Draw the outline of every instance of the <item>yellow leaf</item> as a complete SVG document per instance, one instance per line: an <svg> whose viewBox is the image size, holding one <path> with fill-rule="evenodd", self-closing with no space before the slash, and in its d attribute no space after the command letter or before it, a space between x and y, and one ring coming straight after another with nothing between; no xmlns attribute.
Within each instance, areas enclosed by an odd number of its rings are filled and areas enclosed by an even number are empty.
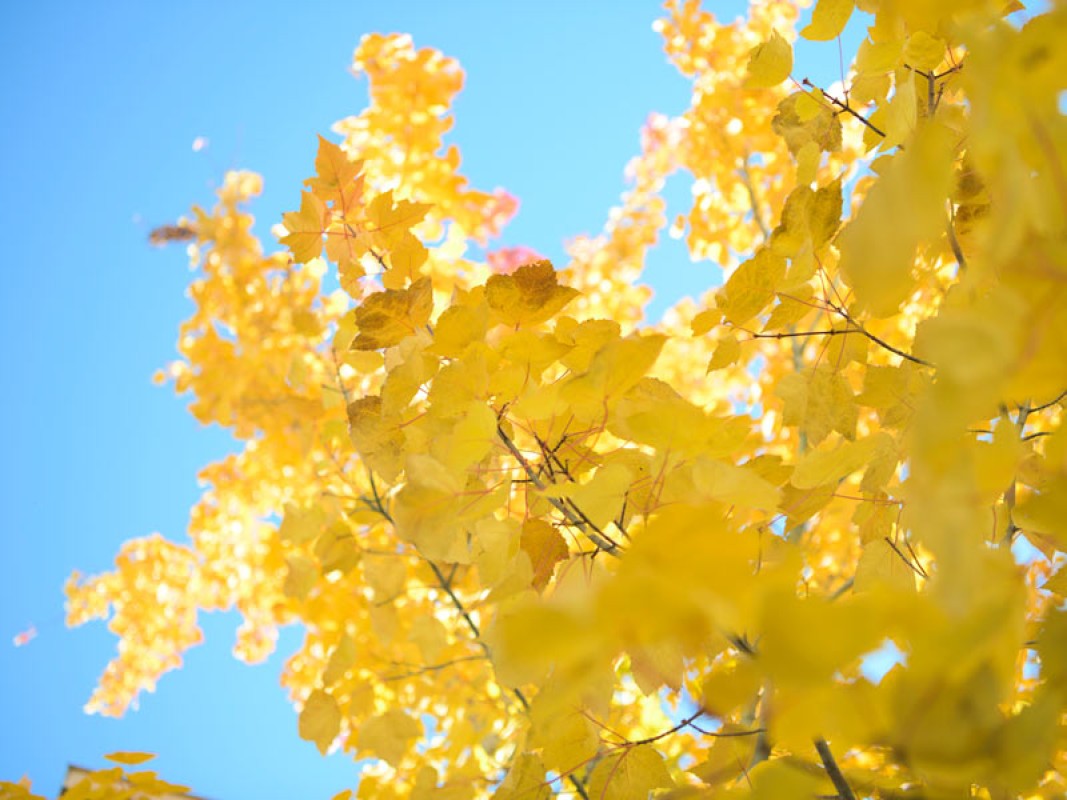
<svg viewBox="0 0 1067 800"><path fill-rule="evenodd" d="M542 520L531 519L524 522L519 546L528 554L533 570L533 586L539 591L543 589L551 578L556 564L569 557L569 549L565 540L555 527Z"/></svg>
<svg viewBox="0 0 1067 800"><path fill-rule="evenodd" d="M722 318L722 314L716 309L704 309L697 314L691 322L691 329L693 336L700 336L706 333L719 324Z"/></svg>
<svg viewBox="0 0 1067 800"><path fill-rule="evenodd" d="M410 229L421 221L432 206L406 200L395 201L391 190L374 198L366 207L366 231L372 242L385 251L390 251L404 240L410 233Z"/></svg>
<svg viewBox="0 0 1067 800"><path fill-rule="evenodd" d="M1032 494L1018 506L1014 514L1015 522L1025 530L1053 537L1057 540L1060 550L1067 550L1067 479L1061 477L1043 488L1042 492Z"/></svg>
<svg viewBox="0 0 1067 800"><path fill-rule="evenodd" d="M309 696L299 716L298 730L301 738L315 743L321 754L325 754L340 731L341 711L333 696L321 690L315 690Z"/></svg>
<svg viewBox="0 0 1067 800"><path fill-rule="evenodd" d="M741 706L750 704L756 698L763 683L763 678L755 664L750 658L734 662L728 666L717 664L703 681L700 701L701 707L711 714L722 718L726 717Z"/></svg>
<svg viewBox="0 0 1067 800"><path fill-rule="evenodd" d="M291 553L286 556L286 577L282 588L285 595L298 600L305 599L315 584L320 574L318 566L312 559L298 553Z"/></svg>
<svg viewBox="0 0 1067 800"><path fill-rule="evenodd" d="M590 797L602 798L606 800L629 800L648 797L656 790L672 788L675 784L667 769L664 757L650 744L621 748L617 755L612 755L600 760L590 776L587 790Z"/></svg>
<svg viewBox="0 0 1067 800"><path fill-rule="evenodd" d="M857 565L854 581L854 592L867 591L881 584L897 590L912 592L916 591L916 574L913 568L907 564L901 554L894 550L883 537L868 542L864 547Z"/></svg>
<svg viewBox="0 0 1067 800"><path fill-rule="evenodd" d="M766 511L775 511L779 501L779 489L750 468L745 466L736 466L721 461L700 457L693 468L693 477L696 487L705 497L729 504Z"/></svg>
<svg viewBox="0 0 1067 800"><path fill-rule="evenodd" d="M303 192L301 200L300 212L286 212L283 216L283 223L288 233L279 240L289 248L298 263L305 263L319 256L322 252L327 210L322 201L315 195L309 192Z"/></svg>
<svg viewBox="0 0 1067 800"><path fill-rule="evenodd" d="M384 713L366 720L358 730L358 744L361 750L365 749L377 755L395 767L399 765L401 760L409 748L411 741L423 734L423 728L421 723L400 709L390 709Z"/></svg>
<svg viewBox="0 0 1067 800"><path fill-rule="evenodd" d="M334 201L336 210L345 210L340 206L359 203L362 190L361 161L351 161L340 147L319 135L319 147L315 161L317 176L306 181L312 192L325 202ZM359 185L353 186L354 181Z"/></svg>
<svg viewBox="0 0 1067 800"><path fill-rule="evenodd" d="M747 67L745 86L751 88L772 88L789 77L793 64L793 55L791 45L776 31L772 31L771 37L751 51Z"/></svg>
<svg viewBox="0 0 1067 800"><path fill-rule="evenodd" d="M774 299L776 286L782 279L785 273L785 260L767 248L761 248L754 257L742 263L730 276L716 297L716 302L720 310L730 323L737 326L742 325L762 311Z"/></svg>
<svg viewBox="0 0 1067 800"><path fill-rule="evenodd" d="M800 35L809 40L816 41L826 41L839 36L844 29L852 13L854 5L853 0L818 0L812 15L812 20L810 24L800 31Z"/></svg>
<svg viewBox="0 0 1067 800"><path fill-rule="evenodd" d="M722 338L717 346L715 351L707 366L707 372L711 372L734 364L740 356L741 352L740 343L735 335L731 333L726 335Z"/></svg>
<svg viewBox="0 0 1067 800"><path fill-rule="evenodd" d="M583 484L561 484L546 488L546 495L568 498L585 518L598 528L604 528L619 515L628 490L633 480L633 476L629 469L618 463L607 465L598 469L592 479Z"/></svg>
<svg viewBox="0 0 1067 800"><path fill-rule="evenodd" d="M407 231L390 250L387 257L389 268L382 276L383 286L388 289L401 289L409 283L418 279L421 267L427 260L430 251L411 233Z"/></svg>
<svg viewBox="0 0 1067 800"><path fill-rule="evenodd" d="M847 438L854 438L858 415L858 411L850 385L844 374L832 365L820 365L809 375L804 419L802 429L807 435L811 444L816 445L833 431L837 431Z"/></svg>
<svg viewBox="0 0 1067 800"><path fill-rule="evenodd" d="M475 306L453 305L444 311L436 322L434 333L434 342L430 350L439 355L450 358L458 358L470 343L477 341L484 341L487 328L487 311L484 305Z"/></svg>
<svg viewBox="0 0 1067 800"><path fill-rule="evenodd" d="M797 465L790 482L798 489L810 489L819 486L835 484L846 476L867 464L871 456L882 444L883 437L890 438L883 431L874 436L851 442L845 441L835 446L831 445L811 450L803 455Z"/></svg>
<svg viewBox="0 0 1067 800"><path fill-rule="evenodd" d="M899 39L882 42L874 42L866 38L859 46L856 58L856 68L859 73L886 73L895 69L900 61L904 41Z"/></svg>
<svg viewBox="0 0 1067 800"><path fill-rule="evenodd" d="M613 341L597 351L585 373L574 377L565 383L561 390L563 398L576 405L590 405L594 407L602 407L606 399L618 398L638 383L656 361L666 340L665 336L659 334L637 335Z"/></svg>
<svg viewBox="0 0 1067 800"><path fill-rule="evenodd" d="M549 800L552 796L550 784L546 779L544 766L539 756L532 753L522 753L515 757L504 781L492 796L496 800Z"/></svg>
<svg viewBox="0 0 1067 800"><path fill-rule="evenodd" d="M429 278L420 278L405 290L387 290L372 294L365 299L362 305L355 309L355 319L360 332L352 344L355 350L375 350L392 346L426 326L432 313L433 297Z"/></svg>
<svg viewBox="0 0 1067 800"><path fill-rule="evenodd" d="M104 755L104 757L109 760L120 764L129 765L139 765L157 757L153 754L140 752L119 751Z"/></svg>
<svg viewBox="0 0 1067 800"><path fill-rule="evenodd" d="M425 663L431 665L436 662L440 653L448 644L448 636L446 628L436 617L421 615L415 619L409 632L409 640L417 646Z"/></svg>
<svg viewBox="0 0 1067 800"><path fill-rule="evenodd" d="M542 260L520 267L512 275L492 275L486 283L486 300L489 306L500 318L503 323L514 326L529 326L538 324L551 318L579 294L575 289L558 285L556 273L550 261Z"/></svg>
<svg viewBox="0 0 1067 800"><path fill-rule="evenodd" d="M945 200L951 187L953 143L947 130L937 125L927 125L911 143L907 151L893 157L893 162L868 193L859 211L837 238L841 254L840 269L855 291L858 301L876 317L893 315L914 287L913 265L916 249L924 238L940 234L944 228Z"/></svg>
<svg viewBox="0 0 1067 800"><path fill-rule="evenodd" d="M776 331L785 329L795 324L812 311L812 305L810 301L814 291L810 285L804 284L800 288L788 294L778 294L778 304L773 308L767 321L763 327L763 331Z"/></svg>
<svg viewBox="0 0 1067 800"><path fill-rule="evenodd" d="M328 688L340 681L356 662L357 654L356 644L352 637L346 634L341 639L332 653L322 676L323 685Z"/></svg>
<svg viewBox="0 0 1067 800"><path fill-rule="evenodd" d="M830 681L835 672L843 670L855 659L876 647L883 635L872 622L868 610L850 597L842 597L832 602L812 597L801 599L784 590L766 598L763 614L763 630L760 640L758 661L770 679L783 686L806 688Z"/></svg>
<svg viewBox="0 0 1067 800"><path fill-rule="evenodd" d="M595 755L600 744L597 729L585 715L578 711L545 709L544 704L535 701L530 712L531 720L530 745L542 749L542 758L546 769L562 772L569 772L580 768Z"/></svg>
<svg viewBox="0 0 1067 800"><path fill-rule="evenodd" d="M929 71L935 70L945 58L947 50L945 42L939 38L934 37L925 31L919 30L911 34L908 38L904 48L904 60L911 67L918 70Z"/></svg>
<svg viewBox="0 0 1067 800"><path fill-rule="evenodd" d="M361 563L364 581L374 591L375 599L379 601L385 601L395 597L403 591L407 578L407 571L404 558L399 555L371 553L365 553Z"/></svg>

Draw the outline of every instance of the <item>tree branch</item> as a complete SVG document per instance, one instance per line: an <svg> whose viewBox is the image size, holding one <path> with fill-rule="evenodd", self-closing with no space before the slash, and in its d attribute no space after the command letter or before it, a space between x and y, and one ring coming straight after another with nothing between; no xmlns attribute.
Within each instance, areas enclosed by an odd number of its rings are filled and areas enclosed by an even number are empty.
<svg viewBox="0 0 1067 800"><path fill-rule="evenodd" d="M621 549L619 544L608 537L591 525L585 515L572 509L557 498L546 496L545 499L567 519L572 526L580 530L600 549L611 555L618 557ZM497 429L498 435L513 456L522 467L531 483L540 491L544 491L546 486L539 476L503 429L498 422Z"/></svg>
<svg viewBox="0 0 1067 800"><path fill-rule="evenodd" d="M927 367L934 368L933 364L887 343L877 336L871 333L854 321L846 313L846 317L854 326L849 328L788 332L749 332L754 339L780 339L814 336L834 336L852 333L859 333L887 350L911 362Z"/></svg>
<svg viewBox="0 0 1067 800"><path fill-rule="evenodd" d="M886 134L856 110L851 107L849 103L842 101L831 95L825 90L811 82L808 78L804 78L801 82L803 86L818 90L824 98L838 108L854 117L876 134L884 138Z"/></svg>
<svg viewBox="0 0 1067 800"><path fill-rule="evenodd" d="M836 789L841 800L857 800L845 777L838 766L830 750L828 743L823 738L816 738L814 743L825 768L828 776Z"/></svg>

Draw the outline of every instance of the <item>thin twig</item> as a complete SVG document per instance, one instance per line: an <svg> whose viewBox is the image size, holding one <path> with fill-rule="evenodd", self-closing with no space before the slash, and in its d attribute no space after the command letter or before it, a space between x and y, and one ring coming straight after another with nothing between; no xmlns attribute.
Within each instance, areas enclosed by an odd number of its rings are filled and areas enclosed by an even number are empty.
<svg viewBox="0 0 1067 800"><path fill-rule="evenodd" d="M920 365L933 368L933 364L907 352L895 347L853 322L854 327L838 329L788 332L751 332L753 339L781 339L814 336L831 336L844 335L852 333L859 333L880 346L907 360Z"/></svg>
<svg viewBox="0 0 1067 800"><path fill-rule="evenodd" d="M841 800L857 800L848 782L838 766L826 741L821 738L815 738L814 743L825 768L828 776L836 789Z"/></svg>
<svg viewBox="0 0 1067 800"><path fill-rule="evenodd" d="M925 579L930 577L921 566L914 563L910 560L888 536L882 538L901 559L904 563L910 567L916 574Z"/></svg>
<svg viewBox="0 0 1067 800"><path fill-rule="evenodd" d="M573 510L557 498L546 495L545 499L562 514L576 528L580 530L600 549L618 558L620 548L619 544L606 537L600 532L591 529L587 522ZM497 429L498 435L514 458L519 462L529 479L539 491L544 491L546 487L544 483L514 443L498 423Z"/></svg>
<svg viewBox="0 0 1067 800"><path fill-rule="evenodd" d="M811 82L808 78L804 78L801 83L805 86L819 91L825 99L842 110L857 119L874 133L884 138L886 134L861 114L850 106L849 102L844 102L831 95L825 90Z"/></svg>

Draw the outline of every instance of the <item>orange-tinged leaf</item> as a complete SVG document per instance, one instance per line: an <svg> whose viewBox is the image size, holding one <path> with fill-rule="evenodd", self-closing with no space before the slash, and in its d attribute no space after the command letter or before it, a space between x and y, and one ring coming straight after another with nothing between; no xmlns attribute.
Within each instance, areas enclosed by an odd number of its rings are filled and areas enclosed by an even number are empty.
<svg viewBox="0 0 1067 800"><path fill-rule="evenodd" d="M395 201L391 190L374 198L366 207L366 232L373 242L385 250L390 251L403 240L413 226L421 222L432 205L405 200Z"/></svg>
<svg viewBox="0 0 1067 800"><path fill-rule="evenodd" d="M355 319L360 332L352 344L354 350L375 350L392 346L424 327L428 323L432 310L433 298L430 278L420 278L407 289L397 290L389 289L369 295L355 311Z"/></svg>
<svg viewBox="0 0 1067 800"><path fill-rule="evenodd" d="M305 263L321 254L323 247L323 235L325 231L327 210L321 199L309 192L303 192L301 199L301 207L299 212L286 212L283 216L283 223L288 233L279 240L289 248L298 263Z"/></svg>
<svg viewBox="0 0 1067 800"><path fill-rule="evenodd" d="M361 174L362 162L350 160L341 148L320 135L318 152L315 161L317 176L305 182L312 192L325 202L330 201L341 202L345 204L358 202L362 186L362 178ZM351 189L358 176L358 191L353 194ZM349 193L342 195L345 189L350 189Z"/></svg>
<svg viewBox="0 0 1067 800"><path fill-rule="evenodd" d="M486 283L486 300L490 308L508 325L535 325L550 319L579 294L576 289L558 285L556 273L550 261L542 260L520 267L512 275L492 275Z"/></svg>
<svg viewBox="0 0 1067 800"><path fill-rule="evenodd" d="M545 587L551 578L556 564L570 556L567 542L555 527L542 520L532 518L523 524L519 546L528 554L533 570L533 586L540 591Z"/></svg>
<svg viewBox="0 0 1067 800"><path fill-rule="evenodd" d="M156 755L142 752L118 751L103 756L110 761L126 765L138 765L156 758Z"/></svg>
<svg viewBox="0 0 1067 800"><path fill-rule="evenodd" d="M322 690L315 690L310 694L299 716L298 730L301 738L315 743L321 754L325 754L340 731L341 712L337 702L333 696Z"/></svg>

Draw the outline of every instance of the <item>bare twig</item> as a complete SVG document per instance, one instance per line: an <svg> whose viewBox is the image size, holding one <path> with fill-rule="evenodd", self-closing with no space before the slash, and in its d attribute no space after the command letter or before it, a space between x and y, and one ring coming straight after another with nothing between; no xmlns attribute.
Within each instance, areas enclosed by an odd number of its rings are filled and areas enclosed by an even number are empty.
<svg viewBox="0 0 1067 800"><path fill-rule="evenodd" d="M831 329L807 331L767 332L749 332L754 339L781 339L814 336L834 336L855 333L861 334L878 345L907 360L920 365L933 368L933 364L898 348L891 345L848 318L852 323L852 327L839 329Z"/></svg>
<svg viewBox="0 0 1067 800"><path fill-rule="evenodd" d="M848 102L842 101L816 85L807 78L804 78L801 82L803 86L818 90L824 98L838 108L854 117L876 134L884 138L887 135L882 130L870 122L867 118L851 107Z"/></svg>
<svg viewBox="0 0 1067 800"><path fill-rule="evenodd" d="M619 557L620 545L608 537L591 525L585 515L577 512L557 498L546 496L545 499L565 517L572 526L580 530L600 549L614 556ZM530 481L539 490L543 491L546 487L543 481L511 439L498 423L497 429L498 435L513 456L522 467Z"/></svg>
<svg viewBox="0 0 1067 800"><path fill-rule="evenodd" d="M838 766L826 741L821 738L816 738L814 743L825 768L828 776L836 789L841 800L857 800L848 782Z"/></svg>

